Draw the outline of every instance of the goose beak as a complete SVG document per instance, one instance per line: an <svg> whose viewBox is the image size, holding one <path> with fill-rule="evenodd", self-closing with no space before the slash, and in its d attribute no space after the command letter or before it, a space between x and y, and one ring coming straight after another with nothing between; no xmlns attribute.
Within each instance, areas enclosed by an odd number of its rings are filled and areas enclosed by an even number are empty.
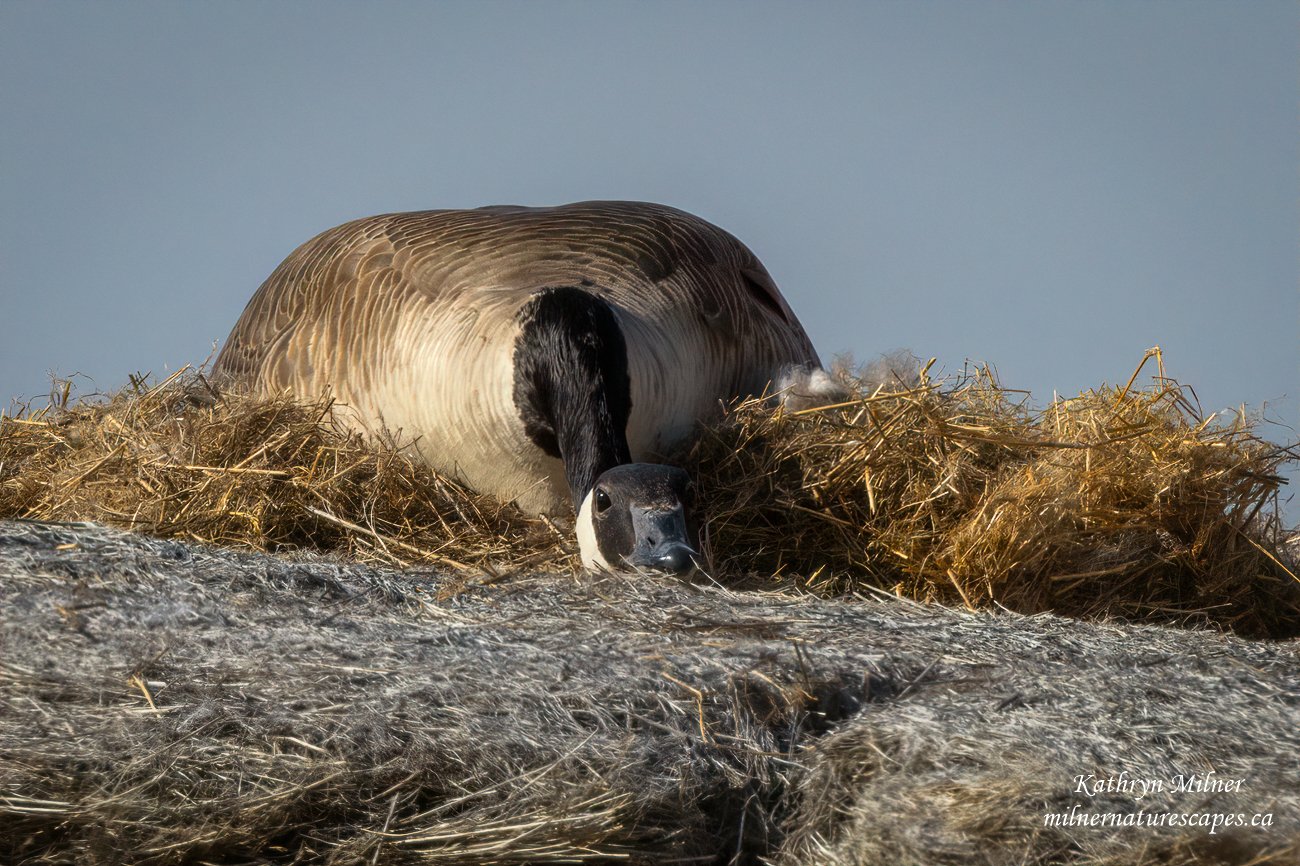
<svg viewBox="0 0 1300 866"><path fill-rule="evenodd" d="M679 505L670 509L633 506L631 511L635 542L632 553L626 557L629 564L664 572L677 576L684 576L695 570L698 553L690 543L684 509Z"/></svg>
<svg viewBox="0 0 1300 866"><path fill-rule="evenodd" d="M666 573L676 576L684 576L692 572L696 566L695 559L699 554L686 544L674 543L658 549L652 553L651 557L653 566Z"/></svg>

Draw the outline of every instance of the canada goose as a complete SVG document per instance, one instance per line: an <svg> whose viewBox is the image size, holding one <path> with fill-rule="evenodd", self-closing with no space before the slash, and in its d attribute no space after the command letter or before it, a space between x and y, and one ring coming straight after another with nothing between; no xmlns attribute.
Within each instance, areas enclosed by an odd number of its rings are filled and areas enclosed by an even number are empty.
<svg viewBox="0 0 1300 866"><path fill-rule="evenodd" d="M215 372L258 390L316 396L328 387L358 428L402 430L432 467L528 512L558 514L575 507L582 560L589 568L643 566L680 574L693 569L698 547L688 520L690 480L681 468L645 463L685 440L698 421L718 414L721 401L795 383L815 393L829 382L801 325L757 257L731 234L688 213L661 205L630 202L586 202L542 209L510 206L390 214L356 220L322 233L293 252L254 294L216 361Z"/></svg>

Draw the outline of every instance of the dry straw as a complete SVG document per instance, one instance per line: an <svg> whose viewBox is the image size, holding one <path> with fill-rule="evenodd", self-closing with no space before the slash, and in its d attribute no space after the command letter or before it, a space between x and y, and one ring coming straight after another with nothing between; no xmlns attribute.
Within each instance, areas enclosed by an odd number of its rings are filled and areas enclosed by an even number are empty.
<svg viewBox="0 0 1300 866"><path fill-rule="evenodd" d="M940 382L920 374L881 388L842 371L852 397L834 406L787 413L760 399L739 403L680 459L700 484L699 509L715 579L800 586L835 595L875 587L913 598L978 607L998 604L1020 611L1215 624L1250 635L1300 634L1300 582L1283 561L1278 513L1279 468L1298 453L1261 440L1245 415L1203 418L1188 390L1165 377L1158 350L1151 351L1124 387L1104 387L1033 412L1021 393L1003 389L986 368ZM65 391L52 407L0 419L0 518L97 521L172 537L267 550L313 549L387 563L433 562L465 574L570 569L576 564L568 526L525 516L433 473L394 437L371 443L335 423L329 399L250 398L216 389L199 373L184 370L151 387L139 380L107 400L72 402ZM1152 386L1134 387L1149 360L1160 366Z"/></svg>
<svg viewBox="0 0 1300 866"><path fill-rule="evenodd" d="M418 561L437 563L461 572L493 569L493 561L538 562L553 567L568 561L567 536L545 522L533 520L433 472L395 440L369 441L337 423L328 397L306 404L284 397L250 398L217 389L202 374L185 369L150 387L139 379L103 402L69 400L65 388L50 407L0 420L0 517L46 520L89 520L170 537L271 551L310 549L334 552L352 559L403 565Z"/></svg>
<svg viewBox="0 0 1300 866"><path fill-rule="evenodd" d="M1300 584L1280 553L1279 469L1298 452L1262 441L1244 413L1226 419L1203 417L1187 389L1165 377L1159 349L1152 349L1123 387L1103 387L1031 412L1022 393L1004 390L986 367L941 384L922 375L895 388L855 389L853 399L840 405L782 414L755 400L735 406L729 423L708 430L691 455L694 470L707 488L706 509L715 565L723 572L794 574L822 592L843 592L870 583L904 596L976 607L999 604L1021 612L1057 611L1069 615L1218 623L1249 634L1296 634ZM1152 387L1134 388L1144 366L1153 359L1159 368Z"/></svg>

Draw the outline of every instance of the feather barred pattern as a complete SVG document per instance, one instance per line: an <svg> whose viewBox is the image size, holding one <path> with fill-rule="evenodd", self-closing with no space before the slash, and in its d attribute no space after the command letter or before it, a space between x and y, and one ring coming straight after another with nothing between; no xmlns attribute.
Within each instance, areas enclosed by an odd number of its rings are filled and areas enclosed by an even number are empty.
<svg viewBox="0 0 1300 866"><path fill-rule="evenodd" d="M264 393L290 392L309 399L327 390L345 407L341 417L360 429L400 431L436 469L532 512L564 513L571 507L561 464L530 443L511 397L513 348L519 332L518 312L537 291L548 287L577 286L610 303L627 342L633 406L627 432L633 459L655 458L681 443L700 421L718 414L720 401L761 392L790 365L820 366L810 340L759 259L731 234L699 218L666 206L629 202L588 202L549 208L502 207L389 214L354 221L317 235L289 256L258 290L233 330L216 364L216 372Z"/></svg>

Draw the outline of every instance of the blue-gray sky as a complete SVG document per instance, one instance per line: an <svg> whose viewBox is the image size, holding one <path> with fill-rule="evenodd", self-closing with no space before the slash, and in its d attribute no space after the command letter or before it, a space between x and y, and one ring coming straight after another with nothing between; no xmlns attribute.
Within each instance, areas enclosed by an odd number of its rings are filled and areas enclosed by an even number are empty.
<svg viewBox="0 0 1300 866"><path fill-rule="evenodd" d="M953 371L967 358L994 364L1007 386L1030 389L1040 399L1126 378L1149 345L1162 345L1170 373L1194 387L1207 411L1240 404L1300 427L1300 196L1297 51L1300 9L1294 2L643 2L2 2L0 6L0 399L48 392L49 373L88 375L101 390L121 385L132 371L162 372L205 357L279 260L317 231L351 218L385 211L620 198L661 201L701 214L735 233L764 259L825 356L907 347Z"/></svg>

